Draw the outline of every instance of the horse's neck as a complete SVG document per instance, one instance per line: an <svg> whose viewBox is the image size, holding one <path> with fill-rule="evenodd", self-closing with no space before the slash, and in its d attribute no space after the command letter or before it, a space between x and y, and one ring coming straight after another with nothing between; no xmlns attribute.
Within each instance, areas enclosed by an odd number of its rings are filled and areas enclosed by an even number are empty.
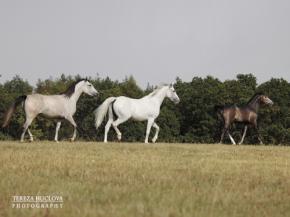
<svg viewBox="0 0 290 217"><path fill-rule="evenodd" d="M83 92L79 89L76 89L74 93L71 95L70 100L71 103L76 104L78 100L82 93Z"/></svg>
<svg viewBox="0 0 290 217"><path fill-rule="evenodd" d="M258 97L255 97L252 101L248 103L248 106L252 109L257 113L259 109L260 105L258 101Z"/></svg>
<svg viewBox="0 0 290 217"><path fill-rule="evenodd" d="M160 89L155 95L150 98L156 100L159 104L160 107L163 102L166 96L166 90L167 89L164 88Z"/></svg>

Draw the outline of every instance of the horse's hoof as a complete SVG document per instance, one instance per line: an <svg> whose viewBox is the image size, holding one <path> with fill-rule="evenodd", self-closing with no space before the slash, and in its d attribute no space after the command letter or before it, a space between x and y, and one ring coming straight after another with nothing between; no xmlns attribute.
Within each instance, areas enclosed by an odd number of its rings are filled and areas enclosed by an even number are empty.
<svg viewBox="0 0 290 217"><path fill-rule="evenodd" d="M70 142L74 142L76 140L72 138L71 137Z"/></svg>
<svg viewBox="0 0 290 217"><path fill-rule="evenodd" d="M118 141L121 141L121 135L118 135L117 137Z"/></svg>
<svg viewBox="0 0 290 217"><path fill-rule="evenodd" d="M156 140L158 140L153 138L152 141L152 143L156 143Z"/></svg>

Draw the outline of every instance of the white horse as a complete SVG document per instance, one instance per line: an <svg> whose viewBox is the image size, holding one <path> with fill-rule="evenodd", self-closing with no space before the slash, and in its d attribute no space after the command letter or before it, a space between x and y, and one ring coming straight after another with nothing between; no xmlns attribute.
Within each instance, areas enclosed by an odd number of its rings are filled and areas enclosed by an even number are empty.
<svg viewBox="0 0 290 217"><path fill-rule="evenodd" d="M76 111L76 103L83 92L91 96L97 95L98 92L88 80L83 79L78 81L77 81L68 88L64 93L57 95L46 95L38 94L26 95L18 97L12 105L7 111L4 117L4 122L2 127L6 127L9 123L12 116L17 106L18 106L23 102L26 116L26 120L23 126L23 130L20 141L23 142L27 130L30 137L30 141L33 141L33 136L29 129L29 127L34 119L37 115L42 114L47 117L51 118L58 119L56 128L55 141L58 142L58 133L61 123L60 119L65 119L73 125L74 129L73 135L70 141L74 141L76 137L76 130L77 126L73 118Z"/></svg>
<svg viewBox="0 0 290 217"><path fill-rule="evenodd" d="M170 85L164 85L159 87L150 94L139 99L134 99L123 96L117 97L111 97L105 100L95 111L95 123L96 129L98 129L107 113L109 113L109 119L105 127L104 142L107 142L107 135L111 126L112 125L116 132L118 140L121 141L121 133L119 129L118 130L118 125L126 121L131 118L138 121L143 121L147 120L147 128L146 132L145 143L148 143L148 139L152 125L156 129L156 133L152 140L153 143L155 143L158 137L159 130L159 126L156 124L155 120L158 116L160 112L160 107L164 99L167 97L176 104L179 103L180 100L172 84ZM117 117L117 120L113 121L114 113Z"/></svg>

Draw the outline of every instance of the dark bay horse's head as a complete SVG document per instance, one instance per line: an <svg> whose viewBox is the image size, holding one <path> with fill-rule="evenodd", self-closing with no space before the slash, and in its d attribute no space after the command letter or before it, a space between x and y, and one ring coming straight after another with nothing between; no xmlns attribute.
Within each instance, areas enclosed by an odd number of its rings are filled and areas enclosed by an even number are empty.
<svg viewBox="0 0 290 217"><path fill-rule="evenodd" d="M263 104L272 106L274 103L273 102L268 96L264 95L260 95L259 100L260 104Z"/></svg>

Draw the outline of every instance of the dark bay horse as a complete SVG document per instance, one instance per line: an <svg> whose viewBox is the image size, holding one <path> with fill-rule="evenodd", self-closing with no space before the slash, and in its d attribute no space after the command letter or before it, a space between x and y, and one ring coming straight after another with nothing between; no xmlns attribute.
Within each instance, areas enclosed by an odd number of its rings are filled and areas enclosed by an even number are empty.
<svg viewBox="0 0 290 217"><path fill-rule="evenodd" d="M259 93L257 93L250 99L246 105L239 107L235 105L227 106L217 106L214 108L218 111L217 112L222 118L224 122L224 124L221 136L220 143L224 142L223 141L224 135L227 133L230 139L233 144L237 144L231 135L230 136L229 129L230 125L234 122L238 122L246 124L245 125L243 135L241 140L238 144L242 144L246 134L248 126L253 126L256 131L260 144L264 144L263 143L259 134L257 124L258 112L260 105L273 105L273 103L271 99L267 96L263 94Z"/></svg>

